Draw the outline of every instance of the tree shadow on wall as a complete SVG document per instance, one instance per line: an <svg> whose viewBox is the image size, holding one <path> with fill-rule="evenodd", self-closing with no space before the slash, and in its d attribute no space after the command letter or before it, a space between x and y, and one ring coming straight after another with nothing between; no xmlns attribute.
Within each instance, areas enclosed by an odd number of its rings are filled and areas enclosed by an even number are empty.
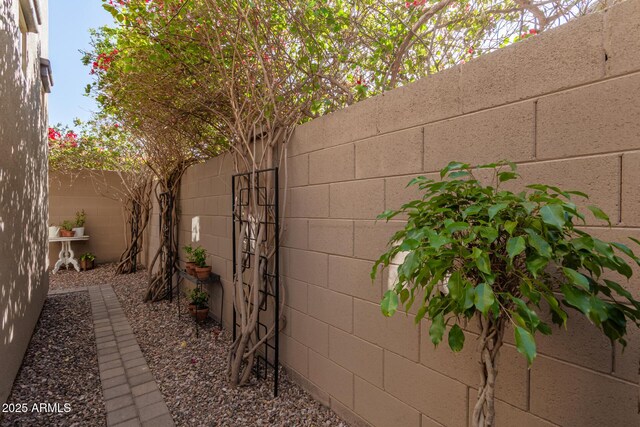
<svg viewBox="0 0 640 427"><path fill-rule="evenodd" d="M0 0L0 368L0 401L6 400L14 376L18 368L41 309L48 287L47 264L47 150L45 134L47 116L42 107L43 98L39 70L40 51L29 63L27 71L23 73L18 30L11 0Z"/></svg>

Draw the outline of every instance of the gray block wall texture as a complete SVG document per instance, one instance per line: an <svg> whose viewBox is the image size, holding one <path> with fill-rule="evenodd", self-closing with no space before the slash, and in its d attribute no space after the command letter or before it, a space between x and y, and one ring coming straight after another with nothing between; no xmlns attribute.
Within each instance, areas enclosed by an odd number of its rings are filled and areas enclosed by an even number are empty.
<svg viewBox="0 0 640 427"><path fill-rule="evenodd" d="M368 271L402 221L376 222L374 217L385 209L396 208L418 194L404 186L418 173L436 177L436 171L452 160L480 163L507 158L516 162L526 182L543 182L584 191L614 219L612 230L590 220L585 230L613 241L640 236L640 34L640 0L632 0L446 71L299 126L289 147L285 233L282 251L283 284L286 288L286 327L281 336L281 360L296 381L354 425L391 426L467 426L476 394L477 377L473 342L469 338L463 352L455 355L446 348L434 349L427 337L428 322L414 325L413 314L383 318L378 305L386 283L386 277L371 283ZM590 323L574 316L567 331L555 330L552 337L539 337L539 355L530 371L515 349L510 332L500 360L497 395L497 426L640 426L638 411L639 387L640 331L630 327L629 347L624 351L611 345ZM212 253L211 263L226 287L225 314L227 328L231 323L232 244L231 239L231 160L227 155L188 169L181 186L181 245L190 243L192 221L199 223L200 243ZM627 285L640 298L640 275Z"/></svg>
<svg viewBox="0 0 640 427"><path fill-rule="evenodd" d="M46 139L47 117L46 96L43 92L40 76L39 57L47 57L47 0L40 0L42 25L38 26L39 33L30 33L28 37L26 71L22 70L22 54L19 43L20 35L17 16L18 0L0 0L0 404L6 401L37 321L48 289L48 277L46 271L47 245L47 148Z"/></svg>
<svg viewBox="0 0 640 427"><path fill-rule="evenodd" d="M122 206L114 189L121 188L121 180L116 172L78 172L71 174L65 174L58 172L52 172L49 177L49 224L59 225L65 220L75 221L76 212L84 209L87 215L85 227L85 234L91 236L88 241L71 243L77 259L82 253L91 252L95 254L97 263L113 262L118 261L125 248L125 239L126 229ZM52 268L57 260L60 249L60 243L51 243L49 249L49 266Z"/></svg>

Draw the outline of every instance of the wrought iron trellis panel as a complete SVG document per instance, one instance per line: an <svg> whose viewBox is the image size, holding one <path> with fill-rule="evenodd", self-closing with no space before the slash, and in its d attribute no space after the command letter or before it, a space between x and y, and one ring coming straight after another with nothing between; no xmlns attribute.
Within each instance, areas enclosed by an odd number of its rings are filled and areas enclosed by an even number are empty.
<svg viewBox="0 0 640 427"><path fill-rule="evenodd" d="M264 262L264 272L263 277L266 288L259 290L261 295L256 330L257 341L262 339L268 332L270 322L264 323L264 316L273 315L274 335L263 343L261 351L255 357L254 372L259 379L266 379L269 367L273 370L274 396L278 394L280 292L279 273L279 230L279 194L278 167L232 175L233 255L233 274L234 280L238 273L243 274L245 270L258 267ZM268 258L262 255L256 263L254 248L256 243L257 235L256 226L265 226L263 241L268 241L272 236L275 247L272 267ZM244 208L248 207L253 192L257 192L258 205L261 209L261 213L259 225L244 215ZM247 233L242 248L242 271L237 273L237 238L240 227L247 227ZM234 298L233 313L233 339L236 340L238 324ZM244 286L250 287L249 283L243 282ZM271 189L267 188L270 181Z"/></svg>

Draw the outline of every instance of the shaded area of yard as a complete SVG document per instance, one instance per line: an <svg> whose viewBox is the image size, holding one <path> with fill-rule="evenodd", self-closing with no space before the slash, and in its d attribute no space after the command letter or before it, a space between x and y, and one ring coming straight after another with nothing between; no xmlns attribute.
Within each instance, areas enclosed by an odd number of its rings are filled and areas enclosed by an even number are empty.
<svg viewBox="0 0 640 427"><path fill-rule="evenodd" d="M102 426L106 424L106 417L101 389L94 332L89 297L85 291L70 294L50 296L47 299L7 403L19 405L22 410L26 404L26 413L14 412L17 408L9 406L10 411L0 415L0 426ZM46 408L40 408L40 404L51 404ZM34 403L39 410L34 412Z"/></svg>
<svg viewBox="0 0 640 427"><path fill-rule="evenodd" d="M115 264L104 264L89 272L61 271L55 275L51 275L51 290L57 290L107 284L113 286L145 357L177 426L346 426L347 424L294 383L282 371L279 398L273 399L271 381L253 382L248 388L230 389L226 376L227 350L231 340L230 331L222 330L210 318L202 324L196 337L194 320L188 315L186 298L180 298L181 314L178 318L178 303L163 302L150 304L142 303L147 281L146 270L130 275L115 275Z"/></svg>
<svg viewBox="0 0 640 427"><path fill-rule="evenodd" d="M257 382L248 387L237 389L229 389L226 375L227 349L231 340L230 331L220 331L212 320L205 321L196 337L193 320L187 312L187 301L181 297L181 317L177 313L177 304L165 302L145 305L142 301L146 285L146 271L132 275L116 276L112 281L115 291L131 324L141 348L159 386L176 424L180 426L214 425L219 426L347 426L333 412L320 404L283 374L278 398L274 399L272 393L272 382Z"/></svg>

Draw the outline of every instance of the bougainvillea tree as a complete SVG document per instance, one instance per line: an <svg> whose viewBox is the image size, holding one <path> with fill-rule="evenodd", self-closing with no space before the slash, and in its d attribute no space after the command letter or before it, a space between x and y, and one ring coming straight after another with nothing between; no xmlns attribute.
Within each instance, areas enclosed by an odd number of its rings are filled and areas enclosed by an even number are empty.
<svg viewBox="0 0 640 427"><path fill-rule="evenodd" d="M389 250L380 257L372 271L372 278L379 274L378 266L388 267L398 261L397 280L384 296L381 306L384 315L392 316L400 305L417 307L416 322L427 319L429 337L435 346L442 342L446 333L449 347L455 352L461 351L465 343L464 320L476 322L480 334L477 344L480 379L478 397L471 416L473 426L495 426L494 396L498 370L498 360L505 332L509 327L513 330L516 347L530 365L536 357L536 333L551 335L553 330L540 316L541 311L550 312L553 323L566 328L569 313L581 313L613 342L626 345L627 325L640 326L640 304L619 281L629 279L633 272L627 261L640 265L640 259L626 244L601 240L578 228L586 223L584 214L572 199L588 197L579 191L565 191L554 186L536 184L527 186L526 191L515 193L501 188L503 183L518 179L514 164L502 163L479 166L475 171L493 171L493 178L489 184L484 184L474 176L474 170L467 164L453 162L441 171L442 182L420 177L409 182L421 189L422 197L404 204L399 210L384 212L379 218L388 220L400 214L408 215L406 226L392 237ZM594 206L587 206L595 218L610 224L606 213Z"/></svg>
<svg viewBox="0 0 640 427"><path fill-rule="evenodd" d="M189 2L175 1L153 2L131 1L121 5L105 5L121 25L103 29L95 36L95 51L85 59L98 79L91 89L106 110L131 127L143 142L148 164L154 171L162 187L160 194L170 194L170 198L160 198L161 210L177 209L174 196L180 176L188 166L229 148L238 172L250 172L278 165L286 159L286 145L296 124L326 108L333 101L351 97L351 89L337 84L341 66L336 46L341 47L340 55L347 55L346 43L335 43L339 30L349 28L349 17L338 9L328 10L286 1L249 4L227 1L202 0ZM234 278L235 302L240 321L238 340L233 344L229 360L229 380L235 385L247 383L253 366L254 356L262 341L275 333L272 326L266 335L259 340L255 333L259 305L256 300L264 297L265 281L260 266L250 271L239 268L240 273ZM150 281L149 299L165 296L168 283L172 283L173 247L177 248L176 232L163 227L162 239L165 243L156 257L164 258L163 267ZM274 189L269 187L266 194L252 194L250 209L244 211L257 226L254 230L239 229L239 247L249 238L247 232L259 236L266 231L260 225L270 218L262 218L258 212L259 197L274 199ZM275 251L273 235L265 239L259 237L256 258L273 259ZM159 277L163 278L164 286L157 286Z"/></svg>
<svg viewBox="0 0 640 427"><path fill-rule="evenodd" d="M172 57L171 49L189 49L183 37L189 31L183 19L174 19L174 15L180 11L180 2L149 2L141 1L105 2L105 8L112 13L117 24L111 27L104 27L93 33L93 51L86 54L84 59L95 78L94 83L87 88L96 98L103 112L124 125L139 143L147 166L155 177L154 194L161 212L160 244L149 265L150 277L146 299L155 301L173 295L178 249L178 205L176 201L181 177L189 166L219 152L218 145L220 138L216 137L214 128L204 121L196 101L188 99L186 90L192 78L186 70L187 65ZM190 61L198 61L198 52L191 51Z"/></svg>
<svg viewBox="0 0 640 427"><path fill-rule="evenodd" d="M267 292L275 293L267 287L275 285L266 278L275 272L275 236L265 224L274 221L275 212L262 210L262 205L278 203L272 183L267 183L264 192L257 190L260 185L256 172L280 165L286 170L286 147L296 124L313 114L313 110L323 103L331 103L349 96L349 90L336 85L332 79L340 73L337 49L328 44L331 34L337 34L350 23L347 18L298 2L265 2L254 4L230 1L207 0L205 13L197 18L217 25L203 25L198 32L197 39L211 55L211 71L205 66L205 72L212 72L220 78L216 85L216 97L223 101L224 108L213 113L222 126L220 130L230 143L238 172L250 172L244 185L250 188L247 207L237 208L234 214L239 222L236 245L237 251L234 284L234 305L238 314L238 333L229 353L229 377L232 385L243 385L249 380L256 352L264 340L269 339L274 332L274 324L260 339L257 334L257 322L260 308ZM251 249L254 259L263 261L247 269L242 249L254 244ZM334 32L328 31L327 16L331 16Z"/></svg>
<svg viewBox="0 0 640 427"><path fill-rule="evenodd" d="M115 272L121 274L137 271L138 258L143 248L142 240L149 218L150 208L151 180L150 171L146 166L139 147L128 133L119 124L97 115L86 123L76 122L81 128L80 135L66 127L58 126L50 127L48 132L49 160L50 170L60 172L72 177L81 171L88 174L97 190L106 196L121 201L127 226L125 233L125 247ZM107 171L119 178L116 185L108 178Z"/></svg>

